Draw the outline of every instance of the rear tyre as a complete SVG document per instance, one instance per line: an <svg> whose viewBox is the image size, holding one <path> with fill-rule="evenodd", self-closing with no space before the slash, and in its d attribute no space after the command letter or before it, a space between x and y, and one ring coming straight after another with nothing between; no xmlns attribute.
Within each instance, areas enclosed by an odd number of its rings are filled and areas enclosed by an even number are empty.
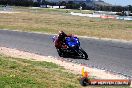
<svg viewBox="0 0 132 88"><path fill-rule="evenodd" d="M63 57L63 54L61 49L57 49L58 55L61 57Z"/></svg>

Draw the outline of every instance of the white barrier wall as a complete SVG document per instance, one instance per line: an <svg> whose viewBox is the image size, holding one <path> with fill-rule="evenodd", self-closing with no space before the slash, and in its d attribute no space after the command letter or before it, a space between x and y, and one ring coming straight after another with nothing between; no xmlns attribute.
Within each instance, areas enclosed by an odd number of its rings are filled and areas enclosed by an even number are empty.
<svg viewBox="0 0 132 88"><path fill-rule="evenodd" d="M107 15L93 14L88 14L76 13L72 12L69 14L79 16L92 17L106 19L111 19L124 20L132 20L132 17L128 16L113 16Z"/></svg>
<svg viewBox="0 0 132 88"><path fill-rule="evenodd" d="M59 6L53 6L47 5L47 8L52 8L56 9L59 8ZM61 8L65 8L65 6L60 6L60 9Z"/></svg>

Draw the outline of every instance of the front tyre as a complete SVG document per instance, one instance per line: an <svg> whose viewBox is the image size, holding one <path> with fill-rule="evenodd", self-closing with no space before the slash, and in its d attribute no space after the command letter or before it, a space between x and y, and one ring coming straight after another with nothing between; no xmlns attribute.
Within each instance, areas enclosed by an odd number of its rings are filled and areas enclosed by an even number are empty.
<svg viewBox="0 0 132 88"><path fill-rule="evenodd" d="M86 60L88 60L88 56L86 52L81 48L79 50L80 55L79 53L79 55Z"/></svg>

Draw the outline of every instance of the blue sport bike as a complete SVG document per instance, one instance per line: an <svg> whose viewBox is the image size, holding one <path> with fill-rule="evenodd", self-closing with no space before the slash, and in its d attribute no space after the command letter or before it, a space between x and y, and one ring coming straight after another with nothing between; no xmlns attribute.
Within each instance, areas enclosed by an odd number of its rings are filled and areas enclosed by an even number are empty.
<svg viewBox="0 0 132 88"><path fill-rule="evenodd" d="M60 57L68 57L77 58L84 59L88 60L88 55L87 54L80 46L79 38L72 36L70 37L66 37L65 40L64 45L65 47L60 48L62 49L58 49L56 48L58 53ZM53 39L53 42L55 42L57 38L55 35L52 39Z"/></svg>

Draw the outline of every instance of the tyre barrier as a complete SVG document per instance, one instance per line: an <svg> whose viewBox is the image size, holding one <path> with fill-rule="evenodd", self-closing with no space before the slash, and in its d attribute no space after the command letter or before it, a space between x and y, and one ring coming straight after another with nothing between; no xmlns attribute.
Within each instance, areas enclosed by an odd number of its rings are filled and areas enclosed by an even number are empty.
<svg viewBox="0 0 132 88"><path fill-rule="evenodd" d="M101 15L100 18L105 19L115 19L117 18L113 16Z"/></svg>

